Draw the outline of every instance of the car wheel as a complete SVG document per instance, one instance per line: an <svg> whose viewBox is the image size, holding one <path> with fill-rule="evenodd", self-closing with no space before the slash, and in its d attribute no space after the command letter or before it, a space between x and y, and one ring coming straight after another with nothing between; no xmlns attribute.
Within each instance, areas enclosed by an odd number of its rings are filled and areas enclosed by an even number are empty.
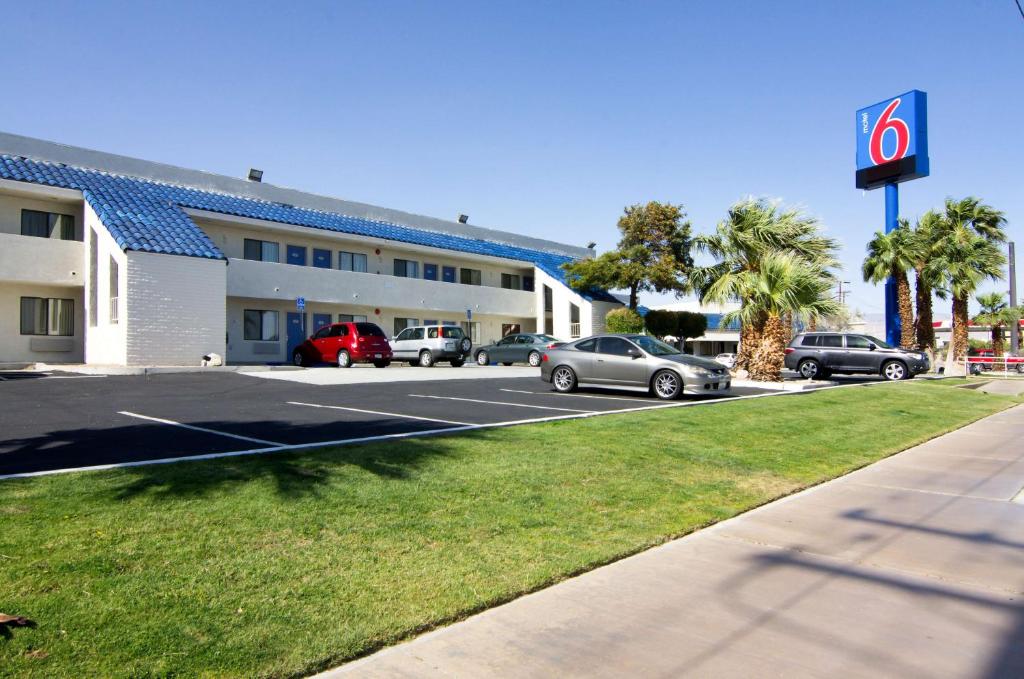
<svg viewBox="0 0 1024 679"><path fill-rule="evenodd" d="M377 368L385 368L389 366L390 365L390 361L375 361L373 365Z"/></svg>
<svg viewBox="0 0 1024 679"><path fill-rule="evenodd" d="M423 350L419 355L419 366L424 367L432 367L434 364L434 359L432 353L428 350Z"/></svg>
<svg viewBox="0 0 1024 679"><path fill-rule="evenodd" d="M907 379L908 371L905 365L899 361L887 361L882 367L881 373L884 378L889 381L895 381Z"/></svg>
<svg viewBox="0 0 1024 679"><path fill-rule="evenodd" d="M798 373L805 379L812 380L819 376L821 372L821 367L818 361L813 359L805 359L798 364Z"/></svg>
<svg viewBox="0 0 1024 679"><path fill-rule="evenodd" d="M306 361L304 356L301 351L294 351L292 358L293 365L300 367L304 367L306 365Z"/></svg>
<svg viewBox="0 0 1024 679"><path fill-rule="evenodd" d="M671 370L662 370L655 374L652 380L651 385L652 390L659 399L666 400L673 400L679 397L682 392L682 380L678 374Z"/></svg>
<svg viewBox="0 0 1024 679"><path fill-rule="evenodd" d="M451 366L455 368L458 368L463 366L465 362L465 360L460 358L461 359L452 359L450 362Z"/></svg>
<svg viewBox="0 0 1024 679"><path fill-rule="evenodd" d="M350 368L352 363L350 355L347 350L340 350L337 356L337 366L340 368Z"/></svg>
<svg viewBox="0 0 1024 679"><path fill-rule="evenodd" d="M566 366L558 366L552 373L552 384L556 391L563 393L568 393L576 390L578 382L575 374L573 370Z"/></svg>
<svg viewBox="0 0 1024 679"><path fill-rule="evenodd" d="M1017 365L1016 370L1018 373L1024 374L1024 363L1021 363Z"/></svg>
<svg viewBox="0 0 1024 679"><path fill-rule="evenodd" d="M479 351L476 356L476 363L481 366L485 366L489 364L489 354L485 351Z"/></svg>
<svg viewBox="0 0 1024 679"><path fill-rule="evenodd" d="M460 349L463 354L467 354L471 351L472 344L471 340L468 338L463 338L460 344Z"/></svg>
<svg viewBox="0 0 1024 679"><path fill-rule="evenodd" d="M528 361L530 366L535 367L539 367L541 363L541 353L534 351L529 354Z"/></svg>

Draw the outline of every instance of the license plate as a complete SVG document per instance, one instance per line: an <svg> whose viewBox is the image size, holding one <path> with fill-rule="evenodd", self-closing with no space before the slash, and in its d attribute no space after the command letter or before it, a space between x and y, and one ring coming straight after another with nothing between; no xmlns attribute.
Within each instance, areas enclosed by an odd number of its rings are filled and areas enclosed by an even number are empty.
<svg viewBox="0 0 1024 679"><path fill-rule="evenodd" d="M382 354L380 353L376 353L375 355L374 353L374 358L378 359L382 358Z"/></svg>

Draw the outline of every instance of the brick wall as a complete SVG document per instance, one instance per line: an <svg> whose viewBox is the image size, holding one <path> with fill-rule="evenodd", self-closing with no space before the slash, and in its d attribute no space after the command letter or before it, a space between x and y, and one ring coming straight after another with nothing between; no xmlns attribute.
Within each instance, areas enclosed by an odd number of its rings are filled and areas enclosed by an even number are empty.
<svg viewBox="0 0 1024 679"><path fill-rule="evenodd" d="M127 364L132 365L199 365L203 355L212 352L225 355L226 311L226 262L199 258L136 252L129 252L127 272Z"/></svg>

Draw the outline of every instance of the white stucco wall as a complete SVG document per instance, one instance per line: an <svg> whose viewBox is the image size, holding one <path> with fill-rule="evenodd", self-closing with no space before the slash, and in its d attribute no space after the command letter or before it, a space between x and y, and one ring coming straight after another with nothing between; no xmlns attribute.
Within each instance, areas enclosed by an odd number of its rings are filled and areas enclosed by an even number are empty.
<svg viewBox="0 0 1024 679"><path fill-rule="evenodd" d="M126 273L127 365L199 365L203 355L212 352L225 355L226 311L226 263L220 260L128 251Z"/></svg>
<svg viewBox="0 0 1024 679"><path fill-rule="evenodd" d="M126 365L127 351L126 345L127 329L125 314L126 304L124 298L127 257L101 222L90 206L86 205L84 210L85 222L85 241L83 245L83 266L86 282L83 294L84 302L83 322L86 334L85 363L98 365ZM120 294L117 324L112 322L110 296L110 258L117 262ZM96 325L90 323L91 298L89 292L93 276L97 285ZM94 273L91 268L90 246L93 238L97 244L97 269Z"/></svg>
<svg viewBox="0 0 1024 679"><path fill-rule="evenodd" d="M571 305L579 306L580 337L592 334L596 322L603 328L604 316L609 308L613 308L617 305L609 304L607 309L599 307L595 316L594 303L586 300L559 280L550 276L540 269L535 267L536 293L538 298L535 305L537 317L537 327L544 327L544 311L543 286L545 285L552 289L552 335L564 340L571 339ZM605 303L595 303L600 305Z"/></svg>
<svg viewBox="0 0 1024 679"><path fill-rule="evenodd" d="M78 287L35 285L5 282L0 284L0 363L30 363L34 362L57 363L81 363L83 359L84 335L84 320L83 289ZM20 319L21 297L32 297L70 299L74 300L74 335L70 337L21 335Z"/></svg>

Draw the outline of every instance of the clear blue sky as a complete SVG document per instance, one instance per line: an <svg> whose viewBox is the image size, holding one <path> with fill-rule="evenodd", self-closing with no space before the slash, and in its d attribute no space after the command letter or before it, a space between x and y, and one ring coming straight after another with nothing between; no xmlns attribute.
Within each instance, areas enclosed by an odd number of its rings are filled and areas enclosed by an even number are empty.
<svg viewBox="0 0 1024 679"><path fill-rule="evenodd" d="M1012 0L899 1L815 2L354 2L308 3L6 2L3 8L5 105L0 113L1 130L237 176L252 166L264 168L266 182L447 218L466 212L474 223L567 242L612 247L617 239L615 223L624 205L653 199L684 203L698 232L711 229L732 202L746 195L768 196L804 206L843 241L844 279L854 282L851 305L869 313L882 311L882 290L858 282L865 241L883 222L883 195L854 190L854 110L915 87L929 93L932 177L901 186L902 215L912 218L949 196L977 195L1008 214L1011 235L1024 251L1024 141L1024 23Z"/></svg>

